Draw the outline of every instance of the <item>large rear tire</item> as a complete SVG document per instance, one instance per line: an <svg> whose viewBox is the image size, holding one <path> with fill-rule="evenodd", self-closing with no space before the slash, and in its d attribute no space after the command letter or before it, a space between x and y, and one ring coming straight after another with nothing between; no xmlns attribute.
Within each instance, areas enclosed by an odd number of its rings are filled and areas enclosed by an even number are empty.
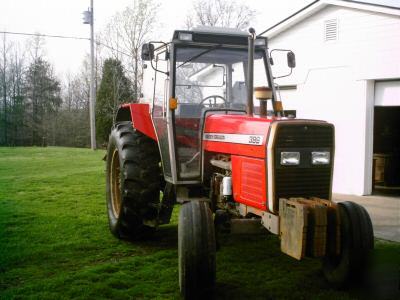
<svg viewBox="0 0 400 300"><path fill-rule="evenodd" d="M353 202L346 201L338 204L341 223L341 254L337 256L331 255L324 258L323 263L323 270L325 277L330 283L339 288L342 288L364 280L365 272L370 260L371 253L374 247L373 229L370 217L365 208Z"/></svg>
<svg viewBox="0 0 400 300"><path fill-rule="evenodd" d="M131 122L120 122L115 125L112 130L110 135L107 152L106 177L106 191L109 225L111 231L116 237L121 238L141 239L147 237L154 229L157 224L161 181L160 178L160 158L157 143L133 128Z"/></svg>
<svg viewBox="0 0 400 300"><path fill-rule="evenodd" d="M179 273L179 281L181 293L184 299L202 299L212 294L215 283L216 271L216 250L214 226L213 222L212 213L207 202L201 201L190 201L182 206L179 217L178 232Z"/></svg>

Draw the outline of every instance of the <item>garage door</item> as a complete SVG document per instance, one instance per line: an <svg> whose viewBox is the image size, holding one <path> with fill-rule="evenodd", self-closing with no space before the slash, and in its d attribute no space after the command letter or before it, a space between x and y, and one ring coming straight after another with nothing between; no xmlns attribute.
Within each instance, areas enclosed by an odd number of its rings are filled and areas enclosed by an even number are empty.
<svg viewBox="0 0 400 300"><path fill-rule="evenodd" d="M400 106L400 80L396 80L398 81L388 81L376 82L375 85L375 106Z"/></svg>

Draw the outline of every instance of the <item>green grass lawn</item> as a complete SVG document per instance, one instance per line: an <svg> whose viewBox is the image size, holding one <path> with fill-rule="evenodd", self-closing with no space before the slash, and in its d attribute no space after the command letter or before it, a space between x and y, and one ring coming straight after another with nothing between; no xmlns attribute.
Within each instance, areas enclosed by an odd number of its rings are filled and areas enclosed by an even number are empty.
<svg viewBox="0 0 400 300"><path fill-rule="evenodd" d="M84 149L50 148L0 148L0 299L20 298L41 299L179 299L177 245L177 212L175 211L172 224L159 228L153 240L134 243L115 239L108 230L105 201L103 152ZM250 236L222 236L221 248L217 255L217 276L216 299L352 299L360 297L357 291L335 291L324 281L319 260L307 259L299 262L279 252L279 240L274 236L266 234ZM376 241L377 252L383 257L393 257L400 247L397 243Z"/></svg>

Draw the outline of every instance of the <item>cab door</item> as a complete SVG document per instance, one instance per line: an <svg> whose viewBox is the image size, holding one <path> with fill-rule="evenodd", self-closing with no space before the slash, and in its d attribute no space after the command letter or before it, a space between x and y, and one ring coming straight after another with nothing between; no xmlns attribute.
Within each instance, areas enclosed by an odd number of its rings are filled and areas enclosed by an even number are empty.
<svg viewBox="0 0 400 300"><path fill-rule="evenodd" d="M176 183L176 169L174 156L173 129L171 118L171 113L167 104L168 100L171 96L170 91L170 83L171 85L170 76L170 60L168 57L168 47L165 46L155 52L153 63L152 61L153 67L157 70L150 70L153 71L154 90L153 94L152 117L158 140L165 180L172 183Z"/></svg>

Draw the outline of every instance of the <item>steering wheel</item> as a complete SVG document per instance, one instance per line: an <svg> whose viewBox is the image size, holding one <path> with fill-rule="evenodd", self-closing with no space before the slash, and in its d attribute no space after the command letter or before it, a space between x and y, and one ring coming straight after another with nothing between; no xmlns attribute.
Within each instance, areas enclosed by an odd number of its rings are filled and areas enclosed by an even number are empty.
<svg viewBox="0 0 400 300"><path fill-rule="evenodd" d="M199 104L199 106L205 105L204 106L212 108L215 107L220 107L221 105L222 104L217 104L217 99L221 99L223 102L222 106L223 105L224 107L226 103L226 99L224 97L217 95L210 95L203 99ZM209 103L203 103L207 101L209 101Z"/></svg>

